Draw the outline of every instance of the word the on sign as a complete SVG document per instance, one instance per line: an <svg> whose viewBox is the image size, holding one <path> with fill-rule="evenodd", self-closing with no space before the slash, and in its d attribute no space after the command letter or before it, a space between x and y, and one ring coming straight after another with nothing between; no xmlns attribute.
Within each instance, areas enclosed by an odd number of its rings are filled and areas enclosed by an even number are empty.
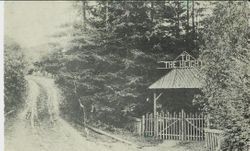
<svg viewBox="0 0 250 151"><path fill-rule="evenodd" d="M198 67L202 66L202 62L200 60L196 59L192 56L188 54L188 53L184 51L184 52L177 57L174 61L159 61L159 63L163 63L166 65L163 67L157 69L165 69L182 68L189 68Z"/></svg>
<svg viewBox="0 0 250 151"><path fill-rule="evenodd" d="M185 68L200 67L202 64L202 62L198 60L193 60L185 61L180 60L176 61L161 61L158 63L164 63L165 65L164 69L180 68Z"/></svg>

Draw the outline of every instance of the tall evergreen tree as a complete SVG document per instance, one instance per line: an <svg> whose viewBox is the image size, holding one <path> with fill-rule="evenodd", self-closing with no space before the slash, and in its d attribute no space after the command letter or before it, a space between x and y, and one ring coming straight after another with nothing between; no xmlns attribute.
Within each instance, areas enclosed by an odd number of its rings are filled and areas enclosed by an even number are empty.
<svg viewBox="0 0 250 151"><path fill-rule="evenodd" d="M80 21L70 25L72 28L68 35L58 34L68 37L67 45L61 48L52 58L46 58L52 60L42 62L47 69L57 67L50 64L48 66L47 62L56 62L54 65L58 64L57 73L58 77L57 81L64 93L67 99L65 102L65 111L70 108L69 112L73 114L78 114L77 112L80 100L85 105L87 110L90 111L92 106L96 106L100 109L96 115L97 119L119 125L121 125L126 115L130 115L137 116L152 109L150 102L146 102L147 93L146 89L152 82L161 76L158 72L154 72L156 65L157 59L161 56L171 53L177 55L180 51L184 50L185 27L181 24L186 22L185 14L186 10L182 2L180 2L179 10L175 11L177 8L174 2L132 2L124 1L120 2L108 1L99 1L95 3L90 3L86 2L85 6L87 6L85 10L87 15L86 20L86 26ZM180 38L176 37L176 21L180 22ZM79 10L82 16L82 3L74 7ZM179 20L176 18L179 13ZM146 108L141 108L142 104ZM179 46L180 42L183 45Z"/></svg>
<svg viewBox="0 0 250 151"><path fill-rule="evenodd" d="M250 87L249 78L250 74L249 69L250 57L248 40L250 33L248 26L248 19L247 15L249 12L249 7L247 7L247 2L218 2L213 12L213 15L207 21L206 29L204 32L204 37L205 45L202 51L202 55L201 56L204 61L204 66L202 70L205 76L205 84L202 90L204 94L203 98L206 111L211 114L211 122L215 124L215 128L220 128L226 131L226 139L225 150L231 150L233 149L242 150L246 149L246 145L249 140L250 132L249 126L250 122L250 116L249 112L250 108L250 92L249 94Z"/></svg>

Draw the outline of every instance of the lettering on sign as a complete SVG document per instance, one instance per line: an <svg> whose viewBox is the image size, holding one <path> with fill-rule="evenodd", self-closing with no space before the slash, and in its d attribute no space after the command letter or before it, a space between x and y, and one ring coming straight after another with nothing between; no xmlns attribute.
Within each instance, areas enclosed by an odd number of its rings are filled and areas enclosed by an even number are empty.
<svg viewBox="0 0 250 151"><path fill-rule="evenodd" d="M196 68L202 66L202 61L198 60L200 59L195 59L194 57L190 55L185 51L183 53L178 56L175 60L171 61L159 61L159 63L163 63L165 66L157 69L166 69L183 68L194 68L194 67Z"/></svg>

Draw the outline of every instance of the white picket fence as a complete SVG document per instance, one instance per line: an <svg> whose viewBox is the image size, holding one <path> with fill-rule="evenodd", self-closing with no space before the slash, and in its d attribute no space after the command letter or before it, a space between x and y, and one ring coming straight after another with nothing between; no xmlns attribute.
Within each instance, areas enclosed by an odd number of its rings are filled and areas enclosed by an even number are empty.
<svg viewBox="0 0 250 151"><path fill-rule="evenodd" d="M187 114L182 110L181 112L177 113L168 113L170 112L164 113L158 113L155 115L151 114L147 114L144 116L142 116L142 135L146 137L153 137L157 139L179 140L198 141L203 141L204 139L204 132L205 122L203 114L191 113Z"/></svg>

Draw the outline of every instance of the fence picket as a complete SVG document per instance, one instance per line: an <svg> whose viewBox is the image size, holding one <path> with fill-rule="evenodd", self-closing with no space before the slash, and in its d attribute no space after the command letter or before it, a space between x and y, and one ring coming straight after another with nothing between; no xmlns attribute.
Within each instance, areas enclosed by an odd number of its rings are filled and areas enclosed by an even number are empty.
<svg viewBox="0 0 250 151"><path fill-rule="evenodd" d="M159 127L158 138L161 139L162 133L162 122L161 113L159 113Z"/></svg>
<svg viewBox="0 0 250 151"><path fill-rule="evenodd" d="M164 131L163 130L164 134L164 138L165 140L167 135L166 128L166 122L167 122L166 118L166 114L164 112L164 123L163 127Z"/></svg>
<svg viewBox="0 0 250 151"><path fill-rule="evenodd" d="M192 140L192 134L193 136L192 129L192 124L191 126L192 120L192 115L193 114L189 113L189 122L191 122L187 124L189 124L189 140Z"/></svg>
<svg viewBox="0 0 250 151"><path fill-rule="evenodd" d="M162 134L161 139L164 139L164 113L162 111L161 115L162 119L162 131L161 136Z"/></svg>
<svg viewBox="0 0 250 151"><path fill-rule="evenodd" d="M151 117L149 113L148 116L148 136L151 136Z"/></svg>
<svg viewBox="0 0 250 151"><path fill-rule="evenodd" d="M159 116L157 111L156 113L156 119L154 120L155 124L154 122L155 130L155 134L156 132L155 137L156 138L158 138L158 127L159 129L158 124L159 123L158 120L159 122L158 118Z"/></svg>
<svg viewBox="0 0 250 151"><path fill-rule="evenodd" d="M170 126L171 122L170 113L168 111L168 128L167 126L168 132L168 138L169 140L171 135Z"/></svg>
<svg viewBox="0 0 250 151"><path fill-rule="evenodd" d="M176 126L175 123L173 125L173 139L175 140L176 139L175 134L176 130ZM174 123L175 121L175 117L176 119L175 114L175 113L174 111L173 117L173 121Z"/></svg>
<svg viewBox="0 0 250 151"><path fill-rule="evenodd" d="M178 123L179 131L179 140L181 140L181 136L182 138L181 133L181 112L179 112L179 116L178 121L179 125Z"/></svg>
<svg viewBox="0 0 250 151"><path fill-rule="evenodd" d="M149 131L151 131L150 126L150 114L148 114L148 135L149 137L151 132Z"/></svg>
<svg viewBox="0 0 250 151"><path fill-rule="evenodd" d="M193 123L192 130L193 128L193 133L192 138L193 136L192 140L196 140L196 127L195 129L196 121L196 117L195 113L191 114L193 115L192 120L192 125Z"/></svg>
<svg viewBox="0 0 250 151"><path fill-rule="evenodd" d="M167 139L167 126L168 126L167 122L168 122L167 118L167 114L165 114L165 139Z"/></svg>
<svg viewBox="0 0 250 151"><path fill-rule="evenodd" d="M193 127L192 125L193 131L193 136L192 134L193 140L197 139L195 137L196 131L195 127L194 128L195 124L196 120L195 119L195 112L193 115L192 121L193 119L193 125L194 125Z"/></svg>
<svg viewBox="0 0 250 151"><path fill-rule="evenodd" d="M171 126L172 128L171 122L172 124L172 116L171 115L173 114L169 113L169 128L168 126L169 132L169 139L172 139L172 129Z"/></svg>
<svg viewBox="0 0 250 151"><path fill-rule="evenodd" d="M200 116L201 115L197 114L197 141L200 141Z"/></svg>
<svg viewBox="0 0 250 151"><path fill-rule="evenodd" d="M154 134L154 126L153 128L154 124L153 121L154 123L154 116L155 115L151 114L151 119L150 117L151 124L150 122L151 126L151 136L155 135Z"/></svg>
<svg viewBox="0 0 250 151"><path fill-rule="evenodd" d="M195 128L195 141L199 140L198 139L198 128ZM198 124L197 113L195 113L195 119L194 117L195 121L195 124L193 124L197 127Z"/></svg>
<svg viewBox="0 0 250 151"><path fill-rule="evenodd" d="M151 114L148 114L148 136L151 136Z"/></svg>
<svg viewBox="0 0 250 151"><path fill-rule="evenodd" d="M213 132L210 136L211 138L211 142L212 146L211 144L212 148L214 148L214 139L213 141L214 137L214 135Z"/></svg>
<svg viewBox="0 0 250 151"><path fill-rule="evenodd" d="M148 128L150 128L149 121L150 123L149 118L149 114L147 114L147 136L149 136L150 129Z"/></svg>
<svg viewBox="0 0 250 151"><path fill-rule="evenodd" d="M162 114L162 139L166 139L164 138L165 134L164 131L165 133L165 116L164 118L165 115L163 111Z"/></svg>
<svg viewBox="0 0 250 151"><path fill-rule="evenodd" d="M157 115L158 122L157 120L158 125L157 123L158 131L158 133L156 137L159 139L160 139L160 137L161 133L160 135L161 129L161 118L160 113L157 113L158 117Z"/></svg>
<svg viewBox="0 0 250 151"><path fill-rule="evenodd" d="M190 113L190 124L189 122L190 128L190 132L191 136L190 134L190 140L194 140L193 139L194 132L193 129L194 119L193 121L194 118L193 113Z"/></svg>
<svg viewBox="0 0 250 151"><path fill-rule="evenodd" d="M202 115L201 126L201 130L205 129L204 128L204 114L202 112L201 117ZM202 132L201 136L202 134L201 138L202 142L204 139L203 135L204 137L204 132L202 130L201 134Z"/></svg>
<svg viewBox="0 0 250 151"><path fill-rule="evenodd" d="M145 119L145 131L144 135L147 136L147 135L148 129L147 131L148 126L147 121L148 123L148 115L147 117L148 114L146 112Z"/></svg>
<svg viewBox="0 0 250 151"><path fill-rule="evenodd" d="M164 139L164 125L165 123L164 112L162 112L162 139Z"/></svg>
<svg viewBox="0 0 250 151"><path fill-rule="evenodd" d="M210 141L211 143L210 136L212 134L209 134L207 135L208 139L207 138L208 142L207 140L208 145L208 149L211 150L211 145Z"/></svg>
<svg viewBox="0 0 250 151"><path fill-rule="evenodd" d="M156 135L155 134L154 128L155 124L154 126L155 119L153 113L151 117L151 122L152 132L152 136Z"/></svg>
<svg viewBox="0 0 250 151"><path fill-rule="evenodd" d="M186 140L186 129L185 128L186 124L184 123L186 123L185 118L185 113L183 109L182 111L182 115L183 127L182 126L183 134L183 140Z"/></svg>
<svg viewBox="0 0 250 151"><path fill-rule="evenodd" d="M188 142L190 138L189 128L190 126L189 125L191 124L187 123L187 138ZM189 115L191 114L187 114L187 117L186 117L188 121L190 120L190 116Z"/></svg>
<svg viewBox="0 0 250 151"><path fill-rule="evenodd" d="M198 128L202 127L201 126L200 123L201 125L200 121L201 123L201 115L202 114L198 115ZM198 141L202 140L201 139L201 129L199 129L198 134Z"/></svg>
<svg viewBox="0 0 250 151"><path fill-rule="evenodd" d="M174 139L174 125L173 120L174 122L174 116L172 112L171 115L171 129L170 127L171 133L171 139Z"/></svg>
<svg viewBox="0 0 250 151"><path fill-rule="evenodd" d="M175 118L176 122L176 140L180 139L179 138L178 133L179 128L178 125L178 113L176 113L176 120Z"/></svg>
<svg viewBox="0 0 250 151"><path fill-rule="evenodd" d="M163 120L162 125L162 139L164 139L164 137L165 133L163 132L165 132L164 128L165 130L165 120L164 116L165 116L164 112L162 112L162 122Z"/></svg>

